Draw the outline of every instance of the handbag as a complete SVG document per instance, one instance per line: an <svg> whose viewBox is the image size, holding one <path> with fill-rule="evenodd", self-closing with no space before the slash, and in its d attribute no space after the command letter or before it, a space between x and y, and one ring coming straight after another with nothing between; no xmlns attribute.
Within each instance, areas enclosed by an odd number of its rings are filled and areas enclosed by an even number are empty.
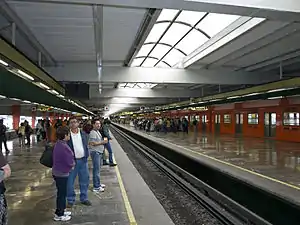
<svg viewBox="0 0 300 225"><path fill-rule="evenodd" d="M53 164L53 149L54 147L52 145L46 144L45 149L40 159L40 163L45 166L49 168L52 168Z"/></svg>

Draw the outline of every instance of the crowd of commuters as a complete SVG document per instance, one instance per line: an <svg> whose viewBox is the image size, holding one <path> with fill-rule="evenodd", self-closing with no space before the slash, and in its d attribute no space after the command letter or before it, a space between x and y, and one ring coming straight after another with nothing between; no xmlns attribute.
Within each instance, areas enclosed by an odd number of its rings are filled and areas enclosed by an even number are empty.
<svg viewBox="0 0 300 225"><path fill-rule="evenodd" d="M91 206L91 203L88 198L89 179L88 158L91 156L93 168L93 192L101 192L105 191L105 186L100 179L100 169L103 164L108 164L113 167L117 165L113 162L112 151L109 141L111 140L108 127L109 125L109 120L103 120L99 118L95 118L90 121L80 121L75 117L71 117L67 124L61 124L57 125L55 131L57 139L53 151L53 165L52 169L54 179L56 183L57 191L56 209L54 219L56 221L69 221L71 218L71 212L66 210L66 208L70 208L75 204L76 195L74 188L76 178L78 175L80 194L79 198L81 203L87 206ZM107 149L109 156L109 163L107 163L104 154L105 149Z"/></svg>
<svg viewBox="0 0 300 225"><path fill-rule="evenodd" d="M172 132L176 133L181 131L185 133L189 133L189 121L184 117L182 118L175 118L177 119L171 118L173 119L167 118L162 118L148 119L144 118L140 119L135 119L131 121L131 125L135 127L135 129L143 130L147 132L163 132L165 133ZM197 129L197 124L198 122L195 117L192 122L193 127Z"/></svg>

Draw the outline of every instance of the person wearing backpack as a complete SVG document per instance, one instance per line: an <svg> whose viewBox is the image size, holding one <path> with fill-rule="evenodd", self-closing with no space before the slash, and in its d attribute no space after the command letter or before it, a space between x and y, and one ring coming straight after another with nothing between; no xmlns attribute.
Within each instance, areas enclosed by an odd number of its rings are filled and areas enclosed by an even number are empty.
<svg viewBox="0 0 300 225"><path fill-rule="evenodd" d="M3 119L0 119L0 150L2 153L2 145L3 143L6 151L6 155L7 154L11 151L8 150L7 144L7 140L6 133L7 129L5 125L3 123Z"/></svg>
<svg viewBox="0 0 300 225"><path fill-rule="evenodd" d="M53 177L55 181L57 189L56 208L54 219L56 221L69 221L71 218L71 212L65 211L66 207L67 187L69 175L72 169L75 165L74 153L67 143L70 139L70 131L68 127L63 127L58 127L56 132L57 140L53 150L53 162L52 171Z"/></svg>

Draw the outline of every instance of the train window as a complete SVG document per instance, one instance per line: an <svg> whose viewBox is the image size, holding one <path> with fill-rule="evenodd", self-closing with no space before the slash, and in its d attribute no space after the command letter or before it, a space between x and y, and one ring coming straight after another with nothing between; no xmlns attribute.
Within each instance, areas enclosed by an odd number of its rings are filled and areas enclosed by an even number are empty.
<svg viewBox="0 0 300 225"><path fill-rule="evenodd" d="M289 126L299 126L300 124L299 117L299 113L297 112L285 112L283 118L283 124Z"/></svg>
<svg viewBox="0 0 300 225"><path fill-rule="evenodd" d="M231 122L231 115L229 114L224 114L224 124L230 124Z"/></svg>
<svg viewBox="0 0 300 225"><path fill-rule="evenodd" d="M248 114L248 124L255 124L253 125L258 124L258 113L252 113Z"/></svg>

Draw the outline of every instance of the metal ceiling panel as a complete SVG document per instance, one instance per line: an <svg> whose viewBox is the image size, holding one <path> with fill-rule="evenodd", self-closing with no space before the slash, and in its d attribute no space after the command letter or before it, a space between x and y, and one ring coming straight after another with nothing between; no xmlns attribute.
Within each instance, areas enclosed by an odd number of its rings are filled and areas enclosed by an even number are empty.
<svg viewBox="0 0 300 225"><path fill-rule="evenodd" d="M59 4L15 2L10 2L10 6L22 19L39 41L50 53L57 61L64 61L95 60L94 33L92 8L91 6L71 5Z"/></svg>
<svg viewBox="0 0 300 225"><path fill-rule="evenodd" d="M232 61L225 64L227 66L234 66L238 67L243 68L268 60L270 60L274 58L294 51L298 49L300 49L300 41L299 43L300 36L300 32L299 32L292 35L291 35L279 40L272 43L249 53Z"/></svg>
<svg viewBox="0 0 300 225"><path fill-rule="evenodd" d="M142 9L116 8L110 7L104 7L103 10L103 55L104 61L124 61L134 41L138 31L141 23L145 15L146 10Z"/></svg>

